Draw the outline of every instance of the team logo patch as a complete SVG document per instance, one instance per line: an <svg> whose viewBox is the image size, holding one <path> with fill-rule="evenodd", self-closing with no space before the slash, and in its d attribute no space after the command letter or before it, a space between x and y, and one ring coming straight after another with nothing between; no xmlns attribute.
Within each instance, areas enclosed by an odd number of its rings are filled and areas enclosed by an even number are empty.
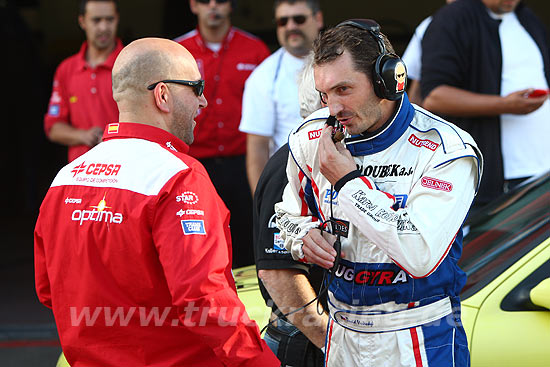
<svg viewBox="0 0 550 367"><path fill-rule="evenodd" d="M308 132L309 141L310 140L312 140L320 138L322 130L323 129L319 129L317 130L316 130Z"/></svg>
<svg viewBox="0 0 550 367"><path fill-rule="evenodd" d="M72 172L74 177L83 172L87 175L100 176L98 175L111 176L117 176L122 166L118 164L98 163L92 163L87 165L83 162L71 169L71 174Z"/></svg>
<svg viewBox="0 0 550 367"><path fill-rule="evenodd" d="M196 193L189 191L185 191L180 195L176 196L176 202L181 202L192 205L197 203L199 200L198 196Z"/></svg>
<svg viewBox="0 0 550 367"><path fill-rule="evenodd" d="M80 226L82 226L84 222L102 222L108 224L118 224L122 223L123 219L123 214L118 212L111 211L112 207L107 204L105 194L97 205L90 206L93 210L80 210L78 209L73 211L71 218L74 222L79 222Z"/></svg>
<svg viewBox="0 0 550 367"><path fill-rule="evenodd" d="M254 70L257 65L256 64L246 63L238 63L236 67L238 71L250 71Z"/></svg>
<svg viewBox="0 0 550 367"><path fill-rule="evenodd" d="M206 235L205 227L204 225L204 221L202 220L181 220L181 223L184 235L194 235L196 234L201 235Z"/></svg>
<svg viewBox="0 0 550 367"><path fill-rule="evenodd" d="M118 134L119 130L119 124L117 123L113 123L108 125L108 131L107 129L108 134Z"/></svg>
<svg viewBox="0 0 550 367"><path fill-rule="evenodd" d="M330 189L326 189L326 192L324 196L324 203L329 204L332 202L333 205L338 205L338 199L337 199L339 192L335 191L333 191Z"/></svg>
<svg viewBox="0 0 550 367"><path fill-rule="evenodd" d="M60 109L59 105L52 105L49 107L48 114L48 115L56 117L59 116Z"/></svg>
<svg viewBox="0 0 550 367"><path fill-rule="evenodd" d="M280 233L281 232L276 232L278 233L274 233L274 239L273 248L278 251L282 251L287 252L287 251L284 247L284 242Z"/></svg>
<svg viewBox="0 0 550 367"><path fill-rule="evenodd" d="M417 147L424 147L432 151L434 151L438 148L439 144L427 139L424 140L420 139L413 134L409 137L408 141L413 145Z"/></svg>
<svg viewBox="0 0 550 367"><path fill-rule="evenodd" d="M421 186L437 190L448 192L452 191L453 187L452 183L451 183L441 180L429 177L423 177L421 181Z"/></svg>
<svg viewBox="0 0 550 367"><path fill-rule="evenodd" d="M394 206L396 207L394 209L396 210L400 208L405 208L407 203L408 195L404 194L396 194L394 195L396 202Z"/></svg>

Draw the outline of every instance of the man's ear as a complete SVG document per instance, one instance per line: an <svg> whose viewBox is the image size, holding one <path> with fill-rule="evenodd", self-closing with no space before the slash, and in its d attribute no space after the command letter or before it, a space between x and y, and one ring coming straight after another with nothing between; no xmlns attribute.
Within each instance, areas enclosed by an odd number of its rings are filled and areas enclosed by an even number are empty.
<svg viewBox="0 0 550 367"><path fill-rule="evenodd" d="M84 20L84 16L83 15L79 15L78 17L78 21L80 28L84 31L86 31L85 26Z"/></svg>
<svg viewBox="0 0 550 367"><path fill-rule="evenodd" d="M159 83L153 91L155 103L158 109L166 113L171 113L171 96L168 87L163 83Z"/></svg>
<svg viewBox="0 0 550 367"><path fill-rule="evenodd" d="M194 0L189 0L189 5L191 12L195 15L197 15L196 5L196 1Z"/></svg>

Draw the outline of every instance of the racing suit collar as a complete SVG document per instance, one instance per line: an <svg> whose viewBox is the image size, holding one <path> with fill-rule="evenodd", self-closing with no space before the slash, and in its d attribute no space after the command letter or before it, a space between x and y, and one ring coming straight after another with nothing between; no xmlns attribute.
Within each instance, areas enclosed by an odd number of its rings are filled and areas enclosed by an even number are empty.
<svg viewBox="0 0 550 367"><path fill-rule="evenodd" d="M138 123L125 123L122 122L118 123L111 123L106 126L104 131L103 138L104 141L118 138L134 138L148 140L159 144L173 151L187 153L189 149L189 146L181 140L172 134L162 129L149 125Z"/></svg>
<svg viewBox="0 0 550 367"><path fill-rule="evenodd" d="M414 107L410 104L406 92L400 100L397 108L394 114L381 128L374 132L354 135L345 139L346 148L351 152L352 156L362 156L377 153L386 149L402 136L408 127L414 116Z"/></svg>

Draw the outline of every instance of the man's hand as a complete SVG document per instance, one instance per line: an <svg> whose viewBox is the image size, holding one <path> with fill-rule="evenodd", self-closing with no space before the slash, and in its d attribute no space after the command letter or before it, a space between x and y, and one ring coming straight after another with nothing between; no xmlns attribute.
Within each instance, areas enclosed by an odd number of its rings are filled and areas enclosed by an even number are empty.
<svg viewBox="0 0 550 367"><path fill-rule="evenodd" d="M507 96L503 97L506 105L506 113L522 115L530 113L536 110L541 107L548 97L549 96L545 95L538 97L534 97L530 98L526 96L534 90L531 88L517 91L509 94Z"/></svg>
<svg viewBox="0 0 550 367"><path fill-rule="evenodd" d="M313 263L327 269L332 268L337 254L335 249L333 247L336 237L326 232L321 233L320 229L314 228L309 231L302 239L303 243L302 249L304 253L306 261L309 263ZM343 251L340 257L344 257Z"/></svg>
<svg viewBox="0 0 550 367"><path fill-rule="evenodd" d="M93 127L89 129L82 129L76 128L69 124L64 122L58 122L53 125L48 133L48 138L53 142L68 146L85 145L92 147L98 144L102 139L103 129L99 127Z"/></svg>
<svg viewBox="0 0 550 367"><path fill-rule="evenodd" d="M102 139L103 131L104 130L99 127L92 127L92 128L85 130L80 130L80 139L82 143L83 144L88 146L93 147L98 144Z"/></svg>
<svg viewBox="0 0 550 367"><path fill-rule="evenodd" d="M333 185L341 178L352 171L357 169L356 165L350 153L341 142L334 143L331 138L333 127L329 126L325 126L322 131L319 144L319 149L320 171L327 180Z"/></svg>

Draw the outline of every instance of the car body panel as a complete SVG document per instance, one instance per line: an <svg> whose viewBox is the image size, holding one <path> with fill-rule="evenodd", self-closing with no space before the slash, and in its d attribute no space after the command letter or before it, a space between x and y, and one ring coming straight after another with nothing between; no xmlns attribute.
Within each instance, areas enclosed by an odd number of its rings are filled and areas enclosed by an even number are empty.
<svg viewBox="0 0 550 367"><path fill-rule="evenodd" d="M472 366L480 367L485 366L546 366L550 366L550 310L544 310L506 311L502 309L503 299L519 284L536 269L550 259L550 240L547 240L526 256L522 265L516 263L510 271L502 274L503 282L496 280L483 290L486 296L481 305L473 326L470 348ZM493 283L499 283L492 288Z"/></svg>

